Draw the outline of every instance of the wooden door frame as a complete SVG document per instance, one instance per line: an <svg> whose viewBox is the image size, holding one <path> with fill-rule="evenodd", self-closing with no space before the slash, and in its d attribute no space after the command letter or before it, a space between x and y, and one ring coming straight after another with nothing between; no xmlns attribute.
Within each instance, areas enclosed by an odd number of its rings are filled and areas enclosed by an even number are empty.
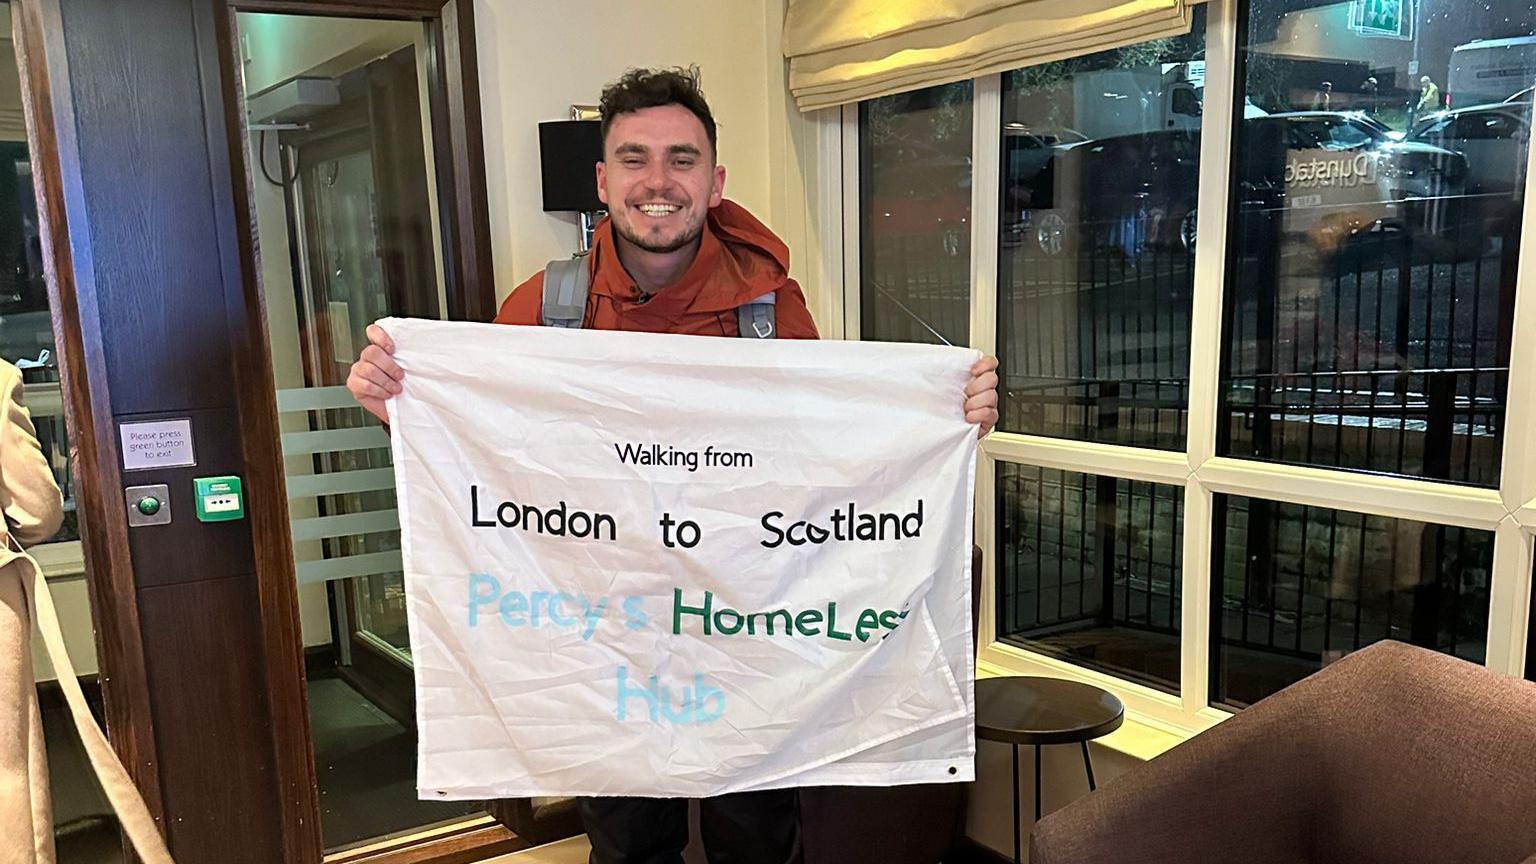
<svg viewBox="0 0 1536 864"><path fill-rule="evenodd" d="M106 725L112 744L158 823L164 821L156 742L152 725L147 673L122 489L121 463L106 369L99 300L89 236L81 236L85 201L74 122L75 114L58 0L10 0L10 12L17 57L45 271L76 494L76 504L98 655Z"/></svg>
<svg viewBox="0 0 1536 864"><path fill-rule="evenodd" d="M396 0L380 3L351 0L188 0L198 27L212 34L211 46L200 48L224 95L224 115L206 118L210 146L227 158L228 182L212 189L216 212L233 214L232 234L238 241L229 266L237 267L244 305L229 311L238 403L257 583L278 800L284 861L318 864L324 857L307 709L302 643L272 365L256 241L234 13L248 11L418 20L428 28L428 84L439 198L452 204L441 211L448 318L489 321L495 309L472 0ZM75 475L78 479L77 502L110 740L158 821L176 817L164 812L139 610L122 487L121 464L105 360L100 299L93 263L60 0L10 0L44 261ZM440 829L335 856L351 864L456 864L527 846L488 817L455 829Z"/></svg>

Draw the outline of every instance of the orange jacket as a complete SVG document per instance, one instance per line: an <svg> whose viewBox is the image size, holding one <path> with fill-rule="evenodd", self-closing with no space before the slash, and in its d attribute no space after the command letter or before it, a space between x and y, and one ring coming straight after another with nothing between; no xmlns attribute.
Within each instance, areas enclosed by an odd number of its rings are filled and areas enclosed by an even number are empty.
<svg viewBox="0 0 1536 864"><path fill-rule="evenodd" d="M589 258L592 272L584 322L586 328L737 337L737 307L768 292L776 292L775 321L779 338L818 338L818 334L798 284L788 276L789 256L787 246L744 208L728 200L709 211L697 256L679 281L644 300L617 256L610 220L605 218L597 225ZM495 323L530 325L541 324L543 271L518 286L500 307Z"/></svg>

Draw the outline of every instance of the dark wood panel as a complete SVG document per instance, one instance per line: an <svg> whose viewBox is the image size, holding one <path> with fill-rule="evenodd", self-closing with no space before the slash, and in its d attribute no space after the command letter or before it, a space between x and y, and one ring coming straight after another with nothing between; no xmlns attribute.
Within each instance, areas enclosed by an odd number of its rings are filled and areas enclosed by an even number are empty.
<svg viewBox="0 0 1536 864"><path fill-rule="evenodd" d="M239 445L247 498L247 523L255 541L251 552L255 571L259 628L258 641L249 646L253 655L262 656L263 686L267 694L278 822L283 862L318 864L323 855L318 789L313 767L302 641L271 355L267 331L250 174L246 166L244 96L234 15L220 0L201 0L196 9L208 141L222 143L209 149L216 213L220 223L220 252L230 347L235 363L235 392L242 435Z"/></svg>
<svg viewBox="0 0 1536 864"><path fill-rule="evenodd" d="M477 56L474 33L473 0L450 0L442 5L442 17L436 23L442 63L440 79L429 82L435 92L446 91L448 150L439 147L437 153L447 152L451 157L453 206L444 216L452 220L455 243L448 246L457 278L449 284L458 291L449 298L450 311L456 319L490 322L496 311L487 199Z"/></svg>
<svg viewBox="0 0 1536 864"><path fill-rule="evenodd" d="M57 224L74 232L44 239L79 283L60 280L59 351L84 374L66 388L80 449L87 550L104 643L103 658L126 657L109 671L109 713L119 686L129 696L115 721L127 738L117 743L169 818L172 848L180 861L320 861L320 843L287 512L245 153L240 75L229 4L222 0L17 0L53 16L32 28L57 43L46 66L61 91L41 98L59 112L60 150L73 173L56 198ZM412 0L386 5L336 0L326 3L256 3L248 8L426 20L443 52L431 59L433 106L441 106L442 134L433 136L451 182L440 184L444 217L456 230L450 265L456 317L489 318L493 305L473 36L468 11ZM124 475L119 462L116 419L189 414L196 425L199 467ZM240 528L194 521L190 477L233 472L244 478L250 521ZM420 845L396 844L379 861L466 861L522 845L498 826ZM192 533L128 534L121 488L129 482L169 482L177 525Z"/></svg>
<svg viewBox="0 0 1536 864"><path fill-rule="evenodd" d="M241 575L178 585L146 588L139 592L145 651L163 783L169 842L180 864L266 864L284 860L275 795L254 793L271 789L274 773L262 655L250 649L261 642L260 626L251 612L258 602L254 575Z"/></svg>
<svg viewBox="0 0 1536 864"><path fill-rule="evenodd" d="M193 478L204 476L241 475L245 473L241 455L242 423L233 409L174 412L157 412L116 417L118 424L185 418L191 421L194 450L198 462L196 466L122 472L123 486L151 483L167 483L172 520L171 524L130 528L129 539L137 587L141 588L227 576L232 570L250 569L253 552L250 520L204 523L196 519ZM249 509L252 492L243 488Z"/></svg>
<svg viewBox="0 0 1536 864"><path fill-rule="evenodd" d="M118 449L99 323L98 301L75 135L68 57L64 49L59 0L26 0L11 3L12 27L17 50L46 279L48 287L68 435L73 449L76 498L100 668L108 672L103 687L107 734L157 821L163 822L159 761L154 740L140 625L118 468Z"/></svg>
<svg viewBox="0 0 1536 864"><path fill-rule="evenodd" d="M101 330L114 412L120 414L234 406L233 371L225 326L217 232L192 7L188 0L136 0L130 4L95 0L63 0L63 39L69 56L79 157L92 245L101 251L92 260L102 316Z"/></svg>

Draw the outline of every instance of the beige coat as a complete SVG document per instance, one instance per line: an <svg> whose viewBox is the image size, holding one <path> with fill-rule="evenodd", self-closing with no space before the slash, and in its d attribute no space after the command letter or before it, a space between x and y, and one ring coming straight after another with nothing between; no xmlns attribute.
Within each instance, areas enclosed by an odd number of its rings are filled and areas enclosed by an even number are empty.
<svg viewBox="0 0 1536 864"><path fill-rule="evenodd" d="M10 363L0 361L0 508L5 517L0 532L0 839L0 864L52 864L54 857L48 773L30 651L31 619L28 601L31 574L26 561L3 542L5 534L24 547L45 540L58 529L63 516L62 499L49 465L40 448L30 417L20 400L23 388L21 372Z"/></svg>

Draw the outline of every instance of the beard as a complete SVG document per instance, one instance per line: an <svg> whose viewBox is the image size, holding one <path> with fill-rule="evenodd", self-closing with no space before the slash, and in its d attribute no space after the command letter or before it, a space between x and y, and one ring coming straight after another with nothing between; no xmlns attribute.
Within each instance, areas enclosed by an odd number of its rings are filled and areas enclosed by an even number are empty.
<svg viewBox="0 0 1536 864"><path fill-rule="evenodd" d="M694 221L687 222L672 236L646 236L639 233L629 221L627 217L623 219L613 218L613 225L619 235L633 245L647 252L658 254L665 254L677 251L693 243L700 237L705 219L705 213L701 212Z"/></svg>

